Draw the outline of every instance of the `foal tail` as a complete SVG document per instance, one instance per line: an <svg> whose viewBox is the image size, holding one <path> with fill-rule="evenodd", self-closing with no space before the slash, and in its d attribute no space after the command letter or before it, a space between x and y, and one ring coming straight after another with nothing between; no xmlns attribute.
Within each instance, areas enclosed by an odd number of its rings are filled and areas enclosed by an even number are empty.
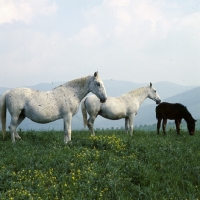
<svg viewBox="0 0 200 200"><path fill-rule="evenodd" d="M83 121L84 127L85 128L87 124L87 114L86 109L85 102L87 98L88 97L84 98L81 104L81 108L83 117Z"/></svg>
<svg viewBox="0 0 200 200"><path fill-rule="evenodd" d="M0 101L0 120L2 127L2 131L3 139L5 138L6 126L6 98L5 100L6 94L10 91L8 90L1 96Z"/></svg>

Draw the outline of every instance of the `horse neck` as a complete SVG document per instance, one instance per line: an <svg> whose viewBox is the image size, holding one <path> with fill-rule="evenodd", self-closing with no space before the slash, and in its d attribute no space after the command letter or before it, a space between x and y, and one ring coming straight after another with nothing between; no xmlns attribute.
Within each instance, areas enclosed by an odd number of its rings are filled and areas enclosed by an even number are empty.
<svg viewBox="0 0 200 200"><path fill-rule="evenodd" d="M184 119L187 123L191 121L192 120L193 120L192 116L191 115L189 112L186 112L183 117Z"/></svg>
<svg viewBox="0 0 200 200"><path fill-rule="evenodd" d="M65 87L68 89L70 89L79 100L80 102L89 92L89 86L90 80L90 76L86 76L88 77L85 77L73 80L68 82L63 85Z"/></svg>
<svg viewBox="0 0 200 200"><path fill-rule="evenodd" d="M148 96L148 88L146 87L142 87L144 88L139 88L128 93L128 95L130 95L133 100L134 98L134 101L137 100L139 104L139 105L143 103L143 102Z"/></svg>

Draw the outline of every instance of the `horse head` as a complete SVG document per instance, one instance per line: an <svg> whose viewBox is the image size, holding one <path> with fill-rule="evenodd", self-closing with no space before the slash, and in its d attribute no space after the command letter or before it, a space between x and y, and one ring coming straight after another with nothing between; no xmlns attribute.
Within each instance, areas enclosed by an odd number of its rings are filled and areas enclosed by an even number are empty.
<svg viewBox="0 0 200 200"><path fill-rule="evenodd" d="M150 84L149 88L150 88L149 92L148 97L156 102L156 104L162 103L161 102L161 100L157 92L156 93L156 89L153 87L151 81Z"/></svg>
<svg viewBox="0 0 200 200"><path fill-rule="evenodd" d="M105 88L103 82L100 77L98 73L99 72L95 72L93 78L92 76L92 80L89 86L90 92L94 93L100 100L101 104L102 103L106 102L107 98L107 96Z"/></svg>
<svg viewBox="0 0 200 200"><path fill-rule="evenodd" d="M198 120L196 120L192 118L192 119L187 122L187 127L190 135L194 135L195 131L195 122Z"/></svg>

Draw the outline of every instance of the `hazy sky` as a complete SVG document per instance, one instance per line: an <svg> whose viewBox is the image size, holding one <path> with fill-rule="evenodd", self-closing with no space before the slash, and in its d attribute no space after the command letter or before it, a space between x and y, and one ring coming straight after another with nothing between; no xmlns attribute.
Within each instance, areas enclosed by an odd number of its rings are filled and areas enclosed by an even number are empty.
<svg viewBox="0 0 200 200"><path fill-rule="evenodd" d="M92 74L98 70L102 79L124 80L131 81L138 83L145 83L163 81L169 81L183 85L200 85L200 0L90 0L0 0L0 87L15 87L31 85L43 82L67 81Z"/></svg>

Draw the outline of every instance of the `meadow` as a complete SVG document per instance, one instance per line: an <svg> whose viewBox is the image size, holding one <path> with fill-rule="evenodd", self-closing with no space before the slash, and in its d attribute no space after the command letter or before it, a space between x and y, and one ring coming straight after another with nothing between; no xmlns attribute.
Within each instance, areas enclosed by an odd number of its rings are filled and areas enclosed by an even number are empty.
<svg viewBox="0 0 200 200"><path fill-rule="evenodd" d="M100 130L96 131L96 136L90 136L89 131L73 131L72 136L72 142L66 145L63 142L63 132L51 130L49 131L22 131L20 134L23 140L12 144L9 132L4 141L0 137L0 200L16 199L22 200L43 199L75 199L79 200L84 199L113 199L111 200L146 199L200 199L200 131L196 131L195 135L191 136L185 131L181 131L181 135L177 135L172 129L165 137L163 134L157 135L155 131L142 131L138 130L134 131L133 137L125 135L124 130Z"/></svg>

